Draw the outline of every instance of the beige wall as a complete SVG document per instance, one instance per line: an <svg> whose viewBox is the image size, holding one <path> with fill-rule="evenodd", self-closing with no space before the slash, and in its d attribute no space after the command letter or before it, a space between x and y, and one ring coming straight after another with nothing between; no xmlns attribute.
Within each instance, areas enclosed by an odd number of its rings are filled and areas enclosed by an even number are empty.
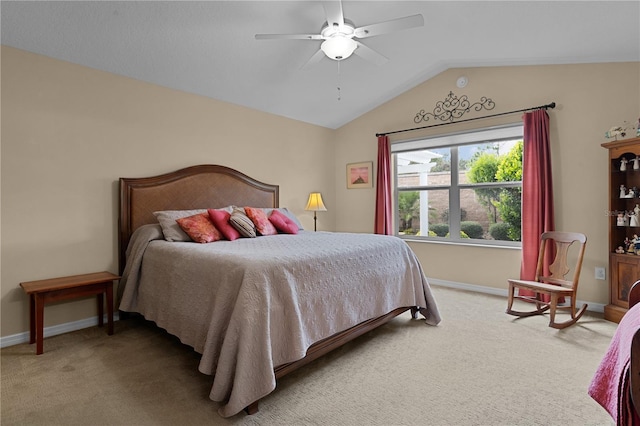
<svg viewBox="0 0 640 426"><path fill-rule="evenodd" d="M640 63L635 63L608 64L471 68L448 70L337 130L335 159L336 186L335 201L339 207L336 221L336 231L369 232L373 230L375 190L346 190L343 168L347 162L376 160L377 150L376 133L417 127L412 118L422 109L429 111L452 90L457 96L466 95L473 103L484 95L497 103L493 111L467 114L466 118L542 105L555 101L558 106L549 112L550 118L556 218L556 229L587 233L588 243L579 293L579 299L606 304L609 296L607 282L594 280L594 267L606 266L608 275L607 196L607 151L599 145L605 141L604 131L625 121L635 124L640 114ZM429 277L442 280L505 289L507 278L519 275L520 250L447 245L432 243L410 243ZM484 120L392 135L390 141L413 139L435 134L455 132L475 126L485 126L518 121L521 113L490 120ZM462 75L468 76L469 84L463 90L456 87L456 79Z"/></svg>
<svg viewBox="0 0 640 426"><path fill-rule="evenodd" d="M197 164L219 164L235 168L261 181L280 185L280 205L291 209L308 229L313 227L313 214L304 210L309 191L321 191L329 211L323 213L317 227L331 230L334 225L334 174L326 165L334 160L333 136L334 131L198 96L188 94L2 46L1 210L2 232L1 251L1 336L28 331L27 299L19 286L19 282L104 270L117 272L117 182L119 177L150 176ZM95 301L89 299L46 307L45 327L96 316Z"/></svg>
<svg viewBox="0 0 640 426"><path fill-rule="evenodd" d="M640 64L618 64L450 69L335 131L51 59L2 46L1 249L1 336L28 331L27 300L18 284L22 281L103 270L117 272L117 178L155 175L194 164L220 164L236 168L261 181L280 184L281 206L290 207L308 229L313 226L313 214L303 211L309 191L321 191L329 211L319 214L318 229L357 232L372 232L375 189L346 190L346 163L376 160L376 132L414 127L413 118L419 109L428 109L451 91L474 100L486 95L496 102L494 113L554 102L559 106L550 112L556 203L557 228L586 232L589 238L580 299L606 304L609 295L606 282L593 280L593 267L607 265L606 208L606 151L600 147L605 129L626 120L634 123L640 113ZM507 278L519 274L520 250L411 243L430 278L505 289ZM44 326L60 324L96 316L93 299L48 306ZM455 125L431 131L415 132L393 136L391 141L471 127ZM464 90L455 87L456 78L464 73L470 82ZM472 126L494 124L498 121L479 121ZM518 120L517 114L499 122Z"/></svg>

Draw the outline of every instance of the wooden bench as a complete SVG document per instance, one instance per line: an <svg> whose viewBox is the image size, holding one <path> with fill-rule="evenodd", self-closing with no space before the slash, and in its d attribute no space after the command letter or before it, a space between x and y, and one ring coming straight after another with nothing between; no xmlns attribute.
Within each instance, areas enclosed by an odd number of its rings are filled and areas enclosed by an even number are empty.
<svg viewBox="0 0 640 426"><path fill-rule="evenodd" d="M108 326L107 331L109 336L113 334L113 282L120 279L120 276L107 272L92 273L19 283L29 297L30 325L30 343L36 343L36 355L43 354L44 305L50 302L96 295L98 303L98 325L103 327L104 305L104 294L106 294Z"/></svg>

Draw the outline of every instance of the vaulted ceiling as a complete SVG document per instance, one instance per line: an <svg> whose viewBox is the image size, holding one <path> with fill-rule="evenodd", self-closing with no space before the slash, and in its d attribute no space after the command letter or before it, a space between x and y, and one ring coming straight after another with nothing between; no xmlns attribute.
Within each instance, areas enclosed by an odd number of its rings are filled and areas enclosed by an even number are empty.
<svg viewBox="0 0 640 426"><path fill-rule="evenodd" d="M319 33L326 17L322 2L314 1L68 1L4 1L0 2L2 44L93 68L331 128L337 128L403 92L449 68L485 66L640 61L640 1L343 1L344 14L356 27L416 14L424 15L424 26L363 39L363 43L389 59L384 65L375 65L355 55L339 62L326 58L307 69L300 69L319 49L321 40L255 40L256 33Z"/></svg>

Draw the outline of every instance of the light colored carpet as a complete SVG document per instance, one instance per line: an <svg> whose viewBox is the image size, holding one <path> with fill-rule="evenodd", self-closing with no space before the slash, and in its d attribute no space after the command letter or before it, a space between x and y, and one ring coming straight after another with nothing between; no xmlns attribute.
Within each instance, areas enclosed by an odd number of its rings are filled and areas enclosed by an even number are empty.
<svg viewBox="0 0 640 426"><path fill-rule="evenodd" d="M117 322L113 337L96 327L45 339L44 354L36 357L34 345L23 344L1 350L1 425L395 425L613 425L610 416L587 395L587 388L617 326L596 315L584 316L576 325L564 330L547 328L547 316L517 319L504 313L506 298L433 286L442 313L443 321L438 327L430 327L406 314L282 379L274 392L260 402L260 412L251 416L242 413L230 419L221 419L217 413L218 405L208 399L212 378L197 372L198 354L151 324L133 319Z"/></svg>

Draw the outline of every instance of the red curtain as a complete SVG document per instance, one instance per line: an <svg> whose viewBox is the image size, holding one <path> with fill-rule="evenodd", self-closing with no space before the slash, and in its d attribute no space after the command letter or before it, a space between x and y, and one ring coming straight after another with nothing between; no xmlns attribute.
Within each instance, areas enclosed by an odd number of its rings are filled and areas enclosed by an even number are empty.
<svg viewBox="0 0 640 426"><path fill-rule="evenodd" d="M549 131L549 117L546 110L542 109L523 114L524 124L523 180L522 187L522 230L521 234L522 244L522 261L520 278L524 280L534 280L540 244L540 237L543 232L555 230L551 159ZM545 264L545 268L551 263L553 253L549 252ZM535 293L524 290L519 290L519 295L532 295Z"/></svg>
<svg viewBox="0 0 640 426"><path fill-rule="evenodd" d="M375 222L374 231L376 234L389 235L393 235L391 187L391 165L390 146L388 138L385 134L378 137L378 160L375 215Z"/></svg>

